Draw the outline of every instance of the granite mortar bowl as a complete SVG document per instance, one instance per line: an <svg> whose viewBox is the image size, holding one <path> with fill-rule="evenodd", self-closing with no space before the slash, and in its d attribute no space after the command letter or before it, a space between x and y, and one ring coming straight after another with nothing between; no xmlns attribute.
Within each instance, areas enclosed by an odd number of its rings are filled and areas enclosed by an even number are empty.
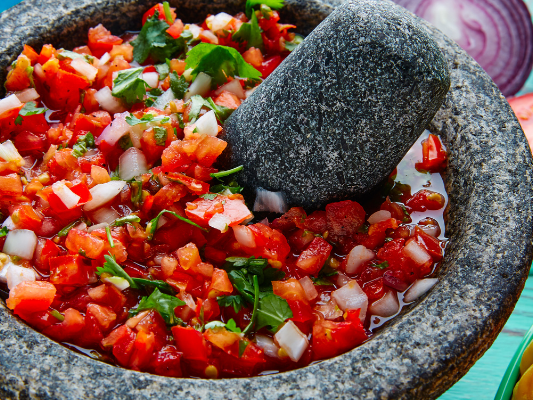
<svg viewBox="0 0 533 400"><path fill-rule="evenodd" d="M295 371L253 378L210 380L168 378L114 367L71 351L33 330L18 319L0 301L0 399L213 399L246 398L255 399L302 398L427 399L436 398L460 378L491 345L512 311L522 289L532 261L533 162L529 148L518 122L498 88L474 60L438 30L423 22L426 31L435 38L448 61L452 82L446 101L429 126L431 131L440 135L449 150L449 164L445 174L449 199L446 230L449 240L437 285L416 304L408 308L365 344L343 355ZM39 48L44 42L69 49L85 42L88 27L101 23L116 34L126 30L140 29L140 17L154 3L141 0L43 0L36 2L25 1L0 15L0 81L4 81L7 67L20 52L24 42ZM307 34L339 4L333 2L288 0L281 13L284 21L295 23L301 33ZM209 13L226 12L235 13L244 9L244 0L170 0L182 21L200 21Z"/></svg>

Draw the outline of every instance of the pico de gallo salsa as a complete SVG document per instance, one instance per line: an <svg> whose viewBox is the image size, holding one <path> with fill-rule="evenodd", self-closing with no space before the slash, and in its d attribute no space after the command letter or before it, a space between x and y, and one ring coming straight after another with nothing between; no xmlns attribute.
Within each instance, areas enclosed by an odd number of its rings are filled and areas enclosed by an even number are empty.
<svg viewBox="0 0 533 400"><path fill-rule="evenodd" d="M437 280L431 277L443 256L442 210L447 202L439 173L446 165L446 153L438 137L426 132L380 190L363 205L348 199L308 213L301 207L287 208L279 194L268 192L269 201L255 208L279 213L267 219L242 197L238 179L241 167L219 172L216 159L226 149L226 142L219 138L225 120L303 39L289 30L296 26L279 23L280 0L249 0L244 13L210 15L200 24L183 23L166 1L145 12L140 32L114 36L101 24L89 30L87 44L71 51L44 45L39 52L27 45L12 66L5 84L8 95L0 101L0 206L2 226L0 233L0 280L4 288L7 307L36 330L65 345L126 368L174 377L239 377L293 369L346 352L369 339L378 327L432 287Z"/></svg>

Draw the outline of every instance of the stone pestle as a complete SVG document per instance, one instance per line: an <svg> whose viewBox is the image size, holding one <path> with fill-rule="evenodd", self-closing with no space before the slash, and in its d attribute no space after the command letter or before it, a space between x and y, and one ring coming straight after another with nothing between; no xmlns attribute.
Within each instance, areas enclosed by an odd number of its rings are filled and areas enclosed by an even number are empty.
<svg viewBox="0 0 533 400"><path fill-rule="evenodd" d="M442 53L413 15L397 5L385 0L350 0L341 5L325 19L243 103L226 122L223 137L229 144L222 157L221 168L228 168L243 165L244 169L236 178L249 192L258 187L273 191L283 191L290 206L299 205L309 210L319 208L332 201L358 197L367 192L389 175L426 127L442 104L450 85L449 73Z"/></svg>

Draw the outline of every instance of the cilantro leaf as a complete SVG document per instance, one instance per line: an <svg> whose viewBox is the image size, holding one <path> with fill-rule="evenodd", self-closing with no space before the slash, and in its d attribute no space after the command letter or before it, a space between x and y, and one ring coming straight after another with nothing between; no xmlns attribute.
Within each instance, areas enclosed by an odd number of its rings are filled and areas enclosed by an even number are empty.
<svg viewBox="0 0 533 400"><path fill-rule="evenodd" d="M301 35L295 34L295 36L293 40L291 41L286 41L285 43L285 49L292 52L299 44L303 42L304 38Z"/></svg>
<svg viewBox="0 0 533 400"><path fill-rule="evenodd" d="M286 300L274 294L269 294L260 300L258 309L257 310L257 322L256 329L258 330L263 327L267 327L272 331L276 331L278 327L288 319L293 317L293 314Z"/></svg>
<svg viewBox="0 0 533 400"><path fill-rule="evenodd" d="M217 301L220 307L233 307L235 313L238 313L244 305L244 301L241 295L230 295L228 296L221 296L217 298Z"/></svg>
<svg viewBox="0 0 533 400"><path fill-rule="evenodd" d="M112 226L122 226L128 224L132 224L133 226L133 222L140 222L140 218L136 215L130 215L116 219L113 223L109 224Z"/></svg>
<svg viewBox="0 0 533 400"><path fill-rule="evenodd" d="M170 27L167 22L159 19L159 13L157 9L153 16L146 21L136 39L131 42L133 46L133 56L136 62L142 63L150 56L156 62L163 62L167 59L171 59L174 54L180 53L186 49L186 41L182 38L174 39L165 31Z"/></svg>
<svg viewBox="0 0 533 400"><path fill-rule="evenodd" d="M176 71L173 71L170 75L170 87L172 91L177 99L183 99L185 94L189 87L189 84L183 76L179 76Z"/></svg>
<svg viewBox="0 0 533 400"><path fill-rule="evenodd" d="M243 78L248 78L257 79L263 75L252 66L246 62L240 53L234 48L206 43L200 43L194 47L187 53L186 64L186 69L193 68L192 74L195 76L200 72L204 72L212 77L212 85L215 86L226 82L228 75L233 77L237 75Z"/></svg>
<svg viewBox="0 0 533 400"><path fill-rule="evenodd" d="M158 226L159 219L163 214L168 213L179 219L184 222L185 222L202 230L203 231L207 232L207 230L190 220L172 211L164 209L153 219L149 222L150 230L149 228L150 238L154 238L153 237L154 234L157 229L157 224Z"/></svg>
<svg viewBox="0 0 533 400"><path fill-rule="evenodd" d="M4 237L5 236L9 233L9 229L5 226L0 229L0 237Z"/></svg>
<svg viewBox="0 0 533 400"><path fill-rule="evenodd" d="M239 333L241 333L241 329L238 327L237 326L235 321L233 320L235 319L230 319L225 325L226 329L232 332Z"/></svg>
<svg viewBox="0 0 533 400"><path fill-rule="evenodd" d="M85 135L81 136L79 136L76 143L73 147L72 155L73 155L78 158L82 156L87 152L88 148L89 148L95 147L95 144L94 137L91 132L89 132Z"/></svg>
<svg viewBox="0 0 533 400"><path fill-rule="evenodd" d="M246 333L250 332L254 325L257 317L257 313L259 302L259 288L258 279L257 275L254 275L253 278L254 298L252 316L249 323L245 329L244 329L243 333L248 334Z"/></svg>
<svg viewBox="0 0 533 400"><path fill-rule="evenodd" d="M158 72L159 76L159 80L163 80L168 76L170 71L169 66L166 62L164 63L155 65L156 71Z"/></svg>
<svg viewBox="0 0 533 400"><path fill-rule="evenodd" d="M30 101L25 104L23 108L19 111L19 115L22 116L28 116L45 113L48 109L46 108L39 108L37 107L37 103L33 101Z"/></svg>
<svg viewBox="0 0 533 400"><path fill-rule="evenodd" d="M141 205L142 201L142 181L137 181L135 180L131 182L132 193L131 196L131 201L134 205L138 207Z"/></svg>
<svg viewBox="0 0 533 400"><path fill-rule="evenodd" d="M139 119L131 114L125 118L126 121L129 125L134 126L139 124L148 123L160 123L162 124L170 122L170 118L167 116L162 115L158 116L156 116L150 113L148 113L144 115Z"/></svg>
<svg viewBox="0 0 533 400"><path fill-rule="evenodd" d="M152 280L140 278L132 278L132 279L139 287L142 286L144 287L149 286L155 287L159 289L160 291L167 292L171 294L172 294L176 293L172 286L165 282L166 281L156 280Z"/></svg>
<svg viewBox="0 0 533 400"><path fill-rule="evenodd" d="M146 93L146 87L148 86L145 81L141 78L144 68L141 67L119 71L115 80L113 81L114 85L112 91L112 96L123 99L130 104L141 101L143 100Z"/></svg>
<svg viewBox="0 0 533 400"><path fill-rule="evenodd" d="M219 194L213 193L208 193L198 196L200 197L207 200L214 200L218 195Z"/></svg>
<svg viewBox="0 0 533 400"><path fill-rule="evenodd" d="M215 104L212 98L210 96L204 103L206 106L214 111L217 118L221 123L224 123L227 118L233 113L234 109L219 105Z"/></svg>
<svg viewBox="0 0 533 400"><path fill-rule="evenodd" d="M226 323L225 325L222 321L212 321L208 323L207 323L204 328L207 330L207 329L211 329L220 328L226 327Z"/></svg>
<svg viewBox="0 0 533 400"><path fill-rule="evenodd" d="M57 53L57 57L59 60L63 60L67 58L68 58L72 60L77 59L82 59L87 62L91 64L94 59L94 57L90 55L82 54L77 53L72 51L62 49Z"/></svg>
<svg viewBox="0 0 533 400"><path fill-rule="evenodd" d="M239 340L239 358L241 358L244 353L250 342L246 340L241 340L243 339Z"/></svg>
<svg viewBox="0 0 533 400"><path fill-rule="evenodd" d="M135 315L144 310L151 309L158 311L168 325L176 325L182 321L176 316L174 311L176 307L185 305L186 303L176 297L160 292L157 286L149 297L143 297L136 309L130 309L130 315Z"/></svg>
<svg viewBox="0 0 533 400"><path fill-rule="evenodd" d="M276 9L277 10L281 9L284 5L284 0L247 0L245 12L249 18L252 13L254 7L259 5L264 4L272 9Z"/></svg>
<svg viewBox="0 0 533 400"><path fill-rule="evenodd" d="M324 277L317 277L319 278L310 277L314 284L314 285L319 286L330 286L334 285L333 283L326 278Z"/></svg>
<svg viewBox="0 0 533 400"><path fill-rule="evenodd" d="M255 14L256 13L252 13L251 22L249 23L243 23L237 32L232 35L232 40L239 43L246 42L246 48L254 47L263 50L264 46L263 40L261 34L261 30L259 26L257 18Z"/></svg>
<svg viewBox="0 0 533 400"><path fill-rule="evenodd" d="M126 273L113 257L109 255L105 255L104 258L106 261L102 267L98 267L96 272L99 276L104 273L107 273L116 276L124 278L129 283L131 288L138 288L138 287L131 277Z"/></svg>
<svg viewBox="0 0 533 400"><path fill-rule="evenodd" d="M223 192L227 190L233 194L242 192L243 188L239 186L239 184L235 181L231 181L230 183L226 185L222 184L211 186L210 191L214 193L218 193Z"/></svg>
<svg viewBox="0 0 533 400"><path fill-rule="evenodd" d="M15 125L22 125L23 120L22 116L18 115L15 120L15 122L14 120Z"/></svg>
<svg viewBox="0 0 533 400"><path fill-rule="evenodd" d="M239 172L243 169L243 165L241 165L239 166L229 170L224 171L220 171L216 173L212 173L209 175L213 178L218 178L216 179L223 177Z"/></svg>
<svg viewBox="0 0 533 400"><path fill-rule="evenodd" d="M160 146L165 146L165 144L167 140L168 135L166 129L162 127L154 127L154 137L157 145Z"/></svg>
<svg viewBox="0 0 533 400"><path fill-rule="evenodd" d="M242 270L233 270L228 273L228 276L231 282L237 291L241 294L244 299L250 303L254 304L254 290L253 281L249 275L241 269Z"/></svg>
<svg viewBox="0 0 533 400"><path fill-rule="evenodd" d="M222 123L229 117L234 110L223 106L219 106L215 104L212 98L205 99L199 95L193 95L190 99L191 108L189 112L189 120L191 123L195 122L199 115L201 110L204 106L214 111L216 116L218 120Z"/></svg>

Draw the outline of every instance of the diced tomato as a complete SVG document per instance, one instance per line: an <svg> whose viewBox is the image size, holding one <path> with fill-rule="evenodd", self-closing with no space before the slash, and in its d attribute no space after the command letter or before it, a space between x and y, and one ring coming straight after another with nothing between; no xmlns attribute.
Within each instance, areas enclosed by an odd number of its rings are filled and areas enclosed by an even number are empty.
<svg viewBox="0 0 533 400"><path fill-rule="evenodd" d="M165 177L173 181L176 181L184 185L193 193L199 195L203 194L208 193L209 189L209 184L206 183L177 172L168 172L170 173L165 173Z"/></svg>
<svg viewBox="0 0 533 400"><path fill-rule="evenodd" d="M21 91L31 86L32 75L31 60L25 55L21 54L18 57L14 67L8 74L6 79L5 86L6 91Z"/></svg>
<svg viewBox="0 0 533 400"><path fill-rule="evenodd" d="M443 250L440 244L439 240L428 234L421 229L417 226L415 229L415 234L418 243L422 245L428 252L430 254L434 261L440 261L443 256Z"/></svg>
<svg viewBox="0 0 533 400"><path fill-rule="evenodd" d="M327 227L328 231L331 235L338 236L346 235L350 236L357 232L364 222L366 213L361 205L354 201L348 200L329 204L326 207Z"/></svg>
<svg viewBox="0 0 533 400"><path fill-rule="evenodd" d="M197 158L199 164L206 167L210 167L224 150L227 146L227 142L223 140L213 136L206 136L198 145L197 149L195 152L196 160Z"/></svg>
<svg viewBox="0 0 533 400"><path fill-rule="evenodd" d="M49 261L50 257L56 257L60 254L60 249L52 240L46 239L41 239L36 249L34 256L34 262L37 268L42 272L49 273L50 268ZM41 241L43 242L40 248ZM40 249L40 251L37 250Z"/></svg>
<svg viewBox="0 0 533 400"><path fill-rule="evenodd" d="M219 213L227 217L229 220L228 226L233 226L239 224L252 216L251 212L246 206L241 195L233 195L229 196L219 195L213 199L199 198L192 202L187 204L185 211L188 218L203 226L207 226L211 218L217 213Z"/></svg>
<svg viewBox="0 0 533 400"><path fill-rule="evenodd" d="M172 377L182 377L181 360L182 354L177 350L175 346L167 345L154 354L152 361L152 366L153 372L159 375L167 376Z"/></svg>
<svg viewBox="0 0 533 400"><path fill-rule="evenodd" d="M365 341L368 337L358 316L360 310L356 310L356 318L351 318L344 322L336 322L325 320L317 320L313 327L312 343L313 357L316 360L333 357L346 351Z"/></svg>
<svg viewBox="0 0 533 400"><path fill-rule="evenodd" d="M118 338L116 340L113 346L113 354L117 360L119 364L125 367L129 366L129 361L132 354L135 342L136 335L131 329L126 327L128 329L124 329L117 333Z"/></svg>
<svg viewBox="0 0 533 400"><path fill-rule="evenodd" d="M447 157L446 152L443 147L439 137L433 134L429 134L429 138L422 140L422 147L423 161L415 164L416 170L423 170L431 172L439 172L443 170L446 165Z"/></svg>
<svg viewBox="0 0 533 400"><path fill-rule="evenodd" d="M69 231L65 244L65 245L70 252L76 254L81 250L85 256L92 259L96 259L102 256L105 249L105 241L91 234L84 231L73 228Z"/></svg>
<svg viewBox="0 0 533 400"><path fill-rule="evenodd" d="M25 44L22 53L24 55L30 59L32 65L33 65L38 62L38 60L39 54L30 46Z"/></svg>
<svg viewBox="0 0 533 400"><path fill-rule="evenodd" d="M241 100L234 94L228 91L224 91L214 99L215 104L229 108L233 109L237 109L240 105L241 104Z"/></svg>
<svg viewBox="0 0 533 400"><path fill-rule="evenodd" d="M283 298L288 301L299 301L303 302L307 304L308 303L306 295L304 290L302 286L298 280L291 278L284 281L272 281L273 293Z"/></svg>
<svg viewBox="0 0 533 400"><path fill-rule="evenodd" d="M290 319L301 326L304 324L315 320L315 317L313 313L313 309L311 307L307 302L300 300L287 300L288 303L293 314L293 317Z"/></svg>
<svg viewBox="0 0 533 400"><path fill-rule="evenodd" d="M381 277L374 280L368 282L364 284L362 288L368 297L369 300L376 300L382 297L385 293L383 279Z"/></svg>
<svg viewBox="0 0 533 400"><path fill-rule="evenodd" d="M14 224L20 229L27 229L34 230L38 229L42 222L42 216L36 213L34 209L31 205L27 204L21 204L16 206L15 206L11 214L11 218Z"/></svg>
<svg viewBox="0 0 533 400"><path fill-rule="evenodd" d="M246 62L250 64L255 68L260 68L264 60L260 49L254 47L250 47L247 51L245 51L242 55Z"/></svg>
<svg viewBox="0 0 533 400"><path fill-rule="evenodd" d="M221 295L233 293L233 287L231 283L225 270L215 268L213 271L212 280L210 285L208 289L208 296L211 298L215 298Z"/></svg>
<svg viewBox="0 0 533 400"><path fill-rule="evenodd" d="M304 209L300 207L293 207L280 217L276 219L274 219L270 225L271 228L280 230L280 231L284 232L288 231L297 227L302 228L305 221L307 215Z"/></svg>
<svg viewBox="0 0 533 400"><path fill-rule="evenodd" d="M158 3L152 7L143 15L142 22L143 26L145 24L147 19L152 17L155 13L157 10L158 12L158 18L161 20L165 21L170 24L172 24L176 18L175 8L170 8L171 20L172 21L166 21L166 16L164 11L164 7L162 3Z"/></svg>
<svg viewBox="0 0 533 400"><path fill-rule="evenodd" d="M224 375L230 376L251 376L256 374L263 369L266 361L263 350L253 342L248 342L242 355L240 358L236 342L234 345L235 349L231 353L220 351L220 355L218 357L220 361L220 366Z"/></svg>
<svg viewBox="0 0 533 400"><path fill-rule="evenodd" d="M75 339L79 336L85 327L85 318L77 309L69 308L64 311L64 320L56 323L43 330L43 333L58 341L67 341Z"/></svg>
<svg viewBox="0 0 533 400"><path fill-rule="evenodd" d="M208 346L202 334L198 331L191 327L175 326L171 328L177 348L182 354L185 359L190 360L202 361L207 362L209 351Z"/></svg>
<svg viewBox="0 0 533 400"><path fill-rule="evenodd" d="M179 19L176 19L172 25L166 30L167 33L175 39L179 38L180 37L182 32L183 32L184 26L183 22Z"/></svg>
<svg viewBox="0 0 533 400"><path fill-rule="evenodd" d="M191 159L185 152L183 148L183 141L177 140L173 142L166 148L164 150L161 157L163 167L165 171L174 171L183 166L191 163Z"/></svg>
<svg viewBox="0 0 533 400"><path fill-rule="evenodd" d="M280 56L276 55L269 58L262 62L260 67L256 68L262 73L262 79L265 79L278 67L282 60Z"/></svg>
<svg viewBox="0 0 533 400"><path fill-rule="evenodd" d="M306 218L303 222L303 228L318 234L322 234L328 229L326 211L315 211Z"/></svg>
<svg viewBox="0 0 533 400"><path fill-rule="evenodd" d="M56 176L60 178L64 178L68 173L78 168L78 161L76 157L72 155L72 149L63 149L58 151L57 151L50 161L48 163L48 167L51 173Z"/></svg>
<svg viewBox="0 0 533 400"><path fill-rule="evenodd" d="M531 148L533 148L533 93L529 93L524 95L516 97L506 98L509 103L519 121Z"/></svg>
<svg viewBox="0 0 533 400"><path fill-rule="evenodd" d="M445 203L445 199L443 195L439 193L430 190L424 189L415 193L405 204L408 208L414 211L438 210L444 207Z"/></svg>
<svg viewBox="0 0 533 400"><path fill-rule="evenodd" d="M54 257L50 257L49 261L50 265L50 282L56 284L60 284L76 286L82 286L95 281L96 280L95 271L90 264L86 263L83 257L77 254L75 255L70 255Z"/></svg>
<svg viewBox="0 0 533 400"><path fill-rule="evenodd" d="M15 197L23 194L22 182L19 175L15 174L10 174L5 176L0 176L0 195L7 196L11 196Z"/></svg>
<svg viewBox="0 0 533 400"><path fill-rule="evenodd" d="M14 143L20 154L23 156L31 155L36 153L40 156L45 149L46 145L46 138L42 137L30 132L31 131L24 130L16 135L14 139ZM23 119L27 119L29 117L23 117Z"/></svg>
<svg viewBox="0 0 533 400"><path fill-rule="evenodd" d="M101 58L103 54L107 52L111 52L114 45L122 44L123 40L120 38L111 34L102 24L97 26L89 29L88 40L88 45L92 52L95 57Z"/></svg>
<svg viewBox="0 0 533 400"><path fill-rule="evenodd" d="M329 256L332 250L332 246L322 238L316 236L306 249L301 253L296 262L296 266L311 275L316 275L320 270Z"/></svg>
<svg viewBox="0 0 533 400"><path fill-rule="evenodd" d="M20 283L9 291L9 297L6 301L7 307L16 312L35 312L47 310L53 302L56 292L56 288L52 283L43 281L26 281Z"/></svg>

